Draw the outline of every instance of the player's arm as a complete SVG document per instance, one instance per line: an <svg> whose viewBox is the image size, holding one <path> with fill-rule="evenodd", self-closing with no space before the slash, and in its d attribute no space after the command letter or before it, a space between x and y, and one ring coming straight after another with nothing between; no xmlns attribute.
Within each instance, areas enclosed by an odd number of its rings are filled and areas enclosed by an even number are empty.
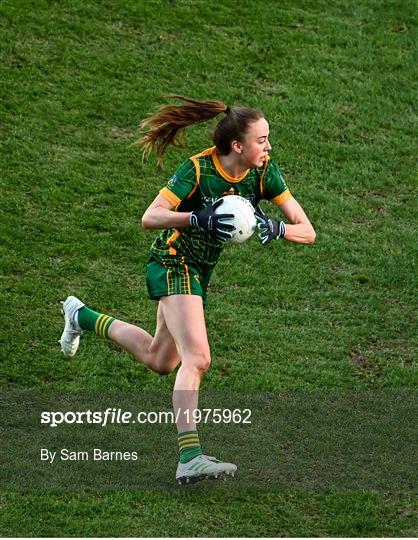
<svg viewBox="0 0 418 540"><path fill-rule="evenodd" d="M285 224L285 230L284 239L292 242L306 244L313 244L316 238L316 234L313 227L300 204L296 200L296 199L292 197L278 207L289 223Z"/></svg>
<svg viewBox="0 0 418 540"><path fill-rule="evenodd" d="M149 229L181 228L184 227L189 226L191 212L178 212L174 211L175 205L161 194L159 194L149 206L146 210L142 217L142 228Z"/></svg>
<svg viewBox="0 0 418 540"><path fill-rule="evenodd" d="M264 246L273 240L283 238L294 243L310 244L314 243L316 238L316 234L314 229L301 206L292 196L283 203L278 205L282 213L289 223L285 223L282 221L278 222L264 214L260 207L257 207L256 214L259 231L259 236Z"/></svg>
<svg viewBox="0 0 418 540"><path fill-rule="evenodd" d="M142 227L149 229L182 228L189 226L196 228L206 233L220 241L224 241L232 236L231 231L236 228L229 222L234 216L231 214L217 214L216 209L222 204L222 200L217 201L214 205L208 206L198 211L188 212L181 212L175 211L175 204L162 195L160 193L150 205L145 212L142 218Z"/></svg>

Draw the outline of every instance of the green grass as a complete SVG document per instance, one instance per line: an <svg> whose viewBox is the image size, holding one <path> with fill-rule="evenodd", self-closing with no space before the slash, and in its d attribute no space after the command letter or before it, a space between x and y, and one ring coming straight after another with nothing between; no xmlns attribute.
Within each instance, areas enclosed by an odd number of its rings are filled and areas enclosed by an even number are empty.
<svg viewBox="0 0 418 540"><path fill-rule="evenodd" d="M228 248L214 274L206 317L214 361L202 387L238 390L416 388L416 329L414 325L416 194L414 133L416 129L416 5L405 0L241 2L189 1L4 1L0 5L2 102L0 113L2 148L1 264L3 277L1 382L4 388L97 389L172 388L174 375L163 379L134 363L125 353L92 336L86 336L74 361L63 361L57 343L62 327L57 302L71 292L100 310L154 330L155 306L146 297L144 266L153 233L138 227L141 215L180 160L210 145L210 124L189 129L187 149L169 151L162 171L151 161L142 164L138 150L132 147L139 122L162 102L162 95L171 92L262 107L271 125L272 152L296 198L300 200L317 231L317 244L307 247L279 242L263 250L254 238L240 248ZM104 494L2 493L0 533L4 535L229 536L381 536L413 536L415 495L368 492L342 493L228 493L221 489L209 495L201 492L167 494L114 492ZM277 210L265 205L275 217Z"/></svg>
<svg viewBox="0 0 418 540"><path fill-rule="evenodd" d="M207 494L203 498L193 493L184 492L171 495L148 493L117 492L110 494L45 495L41 494L10 494L2 504L4 511L2 535L62 536L64 532L68 536L227 536L238 537L253 536L267 537L288 536L400 536L414 536L416 532L416 516L413 510L414 498L410 495L387 496L380 494L362 492L353 494L272 493L260 494L250 492L232 496L226 492Z"/></svg>

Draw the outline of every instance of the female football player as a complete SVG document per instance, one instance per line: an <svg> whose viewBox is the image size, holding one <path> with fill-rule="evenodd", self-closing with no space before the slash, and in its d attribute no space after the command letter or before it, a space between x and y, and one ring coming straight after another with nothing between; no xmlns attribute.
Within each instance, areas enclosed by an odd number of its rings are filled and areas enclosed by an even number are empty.
<svg viewBox="0 0 418 540"><path fill-rule="evenodd" d="M211 359L204 314L204 305L210 277L224 246L225 240L230 237L234 228L231 222L232 215L223 213L220 198L229 194L241 195L249 200L256 209L260 239L263 245L280 239L309 245L315 241L315 231L301 206L292 196L275 162L270 158L269 125L261 111L245 107L228 108L222 101L199 101L181 96L170 96L181 100L181 104L161 106L157 113L142 123L143 135L138 142L147 154L154 150L160 162L168 145L180 145L179 137L187 126L222 115L213 134L213 146L191 157L182 163L143 214L142 223L143 228L161 230L152 244L147 265L147 285L150 298L158 301L157 322L155 337L138 327L92 310L74 296L69 296L63 304L65 327L60 341L64 355L75 356L82 330L93 330L100 336L113 340L140 362L160 374L169 374L178 366L173 395L173 406L176 413L180 456L176 476L178 483L194 482L206 478L214 478L235 473L236 466L203 454L192 412L198 408L198 393L201 380L210 365ZM287 222L274 220L265 215L258 206L260 199L267 199L279 207Z"/></svg>

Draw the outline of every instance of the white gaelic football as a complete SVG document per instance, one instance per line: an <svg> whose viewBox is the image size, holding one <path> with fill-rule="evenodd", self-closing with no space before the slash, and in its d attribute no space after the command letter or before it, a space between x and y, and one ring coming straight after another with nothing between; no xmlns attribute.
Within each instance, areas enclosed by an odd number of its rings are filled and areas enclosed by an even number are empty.
<svg viewBox="0 0 418 540"><path fill-rule="evenodd" d="M234 218L231 223L235 226L235 230L232 233L232 239L227 239L227 243L238 244L243 242L250 238L256 229L256 219L253 207L249 200L243 197L235 195L228 195L223 197L222 198L223 202L216 210L216 214L233 214Z"/></svg>

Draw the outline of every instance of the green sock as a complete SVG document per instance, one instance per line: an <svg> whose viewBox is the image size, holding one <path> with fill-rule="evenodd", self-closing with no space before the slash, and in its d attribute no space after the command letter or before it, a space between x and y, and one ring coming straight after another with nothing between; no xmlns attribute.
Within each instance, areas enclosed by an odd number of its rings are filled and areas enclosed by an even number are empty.
<svg viewBox="0 0 418 540"><path fill-rule="evenodd" d="M178 434L178 439L180 455L180 462L185 464L197 456L202 454L198 433L196 430L183 432Z"/></svg>
<svg viewBox="0 0 418 540"><path fill-rule="evenodd" d="M111 324L115 319L115 318L102 314L96 312L92 310L87 307L83 307L79 309L77 314L78 318L78 323L82 330L87 330L94 331L101 337L108 338L108 331Z"/></svg>

